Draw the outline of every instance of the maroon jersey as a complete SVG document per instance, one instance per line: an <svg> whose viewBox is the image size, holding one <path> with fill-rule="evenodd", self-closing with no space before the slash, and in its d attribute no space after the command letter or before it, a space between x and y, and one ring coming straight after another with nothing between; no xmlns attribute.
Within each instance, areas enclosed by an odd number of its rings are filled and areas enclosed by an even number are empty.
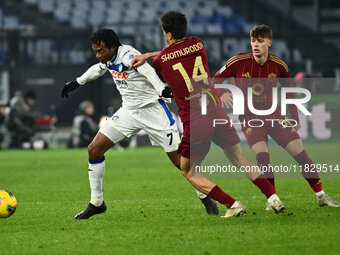
<svg viewBox="0 0 340 255"><path fill-rule="evenodd" d="M214 79L223 78L235 77L235 84L242 90L245 97L245 101L247 101L247 91L248 87L252 87L253 91L253 96L252 94L254 108L260 110L266 110L272 107L272 88L276 86L279 78L285 78L280 80L281 85L292 87L290 80L290 74L287 65L277 56L269 54L266 62L262 65L257 63L254 58L252 52L245 53L242 53L229 59L223 67L215 74ZM292 118L299 122L296 105L289 105L289 108ZM273 114L280 114L282 109L278 106ZM245 104L245 115L250 114L249 108ZM295 94L290 93L286 96L289 98L295 98Z"/></svg>
<svg viewBox="0 0 340 255"><path fill-rule="evenodd" d="M208 61L203 42L198 37L193 37L189 38L186 38L176 43L174 43L163 49L157 57L153 61L153 66L162 81L167 83L173 92L174 98L179 108L179 114L183 123L190 121L190 118L193 119L193 112L196 112L198 116L200 112L200 106L199 102L204 86L208 87L208 78L210 77L208 65ZM196 111L192 109L196 107Z"/></svg>

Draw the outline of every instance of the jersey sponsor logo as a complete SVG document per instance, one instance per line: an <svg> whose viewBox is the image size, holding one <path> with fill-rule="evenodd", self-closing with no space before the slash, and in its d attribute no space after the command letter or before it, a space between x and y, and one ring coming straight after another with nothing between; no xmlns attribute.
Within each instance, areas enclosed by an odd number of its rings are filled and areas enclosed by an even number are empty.
<svg viewBox="0 0 340 255"><path fill-rule="evenodd" d="M111 73L113 78L116 79L127 79L129 78L129 74L126 72L122 72L124 73L118 72L113 70Z"/></svg>
<svg viewBox="0 0 340 255"><path fill-rule="evenodd" d="M122 89L126 89L128 86L127 82L124 80L115 80L116 85L120 88Z"/></svg>
<svg viewBox="0 0 340 255"><path fill-rule="evenodd" d="M268 78L276 78L276 74L274 73L269 73L268 76Z"/></svg>
<svg viewBox="0 0 340 255"><path fill-rule="evenodd" d="M118 115L114 115L112 118L113 121L118 121L119 117Z"/></svg>
<svg viewBox="0 0 340 255"><path fill-rule="evenodd" d="M188 54L196 52L200 50L204 47L202 42L198 42L197 44L194 44L190 46L186 47L176 51L165 54L161 56L162 62L166 62L166 61L174 59L179 57L184 56Z"/></svg>
<svg viewBox="0 0 340 255"><path fill-rule="evenodd" d="M248 73L250 72L245 72L247 73L243 73L242 76L243 77L247 78L251 78L250 74Z"/></svg>

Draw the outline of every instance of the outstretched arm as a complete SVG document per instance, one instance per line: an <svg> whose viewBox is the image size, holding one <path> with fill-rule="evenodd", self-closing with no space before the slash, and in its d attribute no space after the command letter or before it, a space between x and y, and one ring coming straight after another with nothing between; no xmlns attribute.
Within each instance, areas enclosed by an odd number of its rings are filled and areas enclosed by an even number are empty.
<svg viewBox="0 0 340 255"><path fill-rule="evenodd" d="M139 55L135 55L131 62L131 66L133 67L137 67L142 65L148 60L146 59L154 58L161 53L159 52L161 51L159 51L155 52L147 53Z"/></svg>
<svg viewBox="0 0 340 255"><path fill-rule="evenodd" d="M103 68L100 63L99 63L92 66L81 76L72 81L67 82L64 86L61 94L62 98L67 97L68 97L68 93L78 88L82 85L83 85L87 82L89 82L97 79L103 75L106 71L106 68Z"/></svg>
<svg viewBox="0 0 340 255"><path fill-rule="evenodd" d="M99 63L92 66L81 76L76 79L79 85L83 85L86 83L97 79L103 75L104 75L107 69L102 67L103 66Z"/></svg>

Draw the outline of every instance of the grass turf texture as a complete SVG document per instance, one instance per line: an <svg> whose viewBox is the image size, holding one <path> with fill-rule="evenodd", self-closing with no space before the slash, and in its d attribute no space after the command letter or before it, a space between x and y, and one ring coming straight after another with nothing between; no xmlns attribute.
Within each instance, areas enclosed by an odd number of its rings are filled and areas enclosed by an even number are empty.
<svg viewBox="0 0 340 255"><path fill-rule="evenodd" d="M72 218L88 204L90 194L87 170L87 149L77 150L17 151L0 151L0 189L8 189L14 193L18 201L18 208L14 215L6 219L0 219L1 254L88 254L93 252L97 254L234 254L334 254L339 252L340 220L340 208L318 208L315 196L303 178L277 179L277 192L287 207L286 213L279 215L265 211L266 199L248 179L218 178L214 179L223 189L242 202L247 208L247 214L237 218L226 219L207 215L194 190L172 165L161 148L139 148L120 152L111 149L106 155L106 172L104 180L104 196L108 209L106 213L84 221L77 221ZM330 163L340 163L338 153L340 146L335 144L308 144L307 150L313 159ZM333 198L340 200L339 186L340 178L323 179L324 188ZM270 146L273 162L291 163L292 159L277 146ZM248 147L244 146L245 153L253 159ZM226 208L220 205L220 215L224 214Z"/></svg>

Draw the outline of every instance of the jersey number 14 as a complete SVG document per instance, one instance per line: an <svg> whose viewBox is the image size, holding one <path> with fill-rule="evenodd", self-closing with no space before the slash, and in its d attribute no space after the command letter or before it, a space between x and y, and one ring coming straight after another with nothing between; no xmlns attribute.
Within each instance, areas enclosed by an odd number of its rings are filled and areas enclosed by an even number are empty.
<svg viewBox="0 0 340 255"><path fill-rule="evenodd" d="M208 74L205 70L203 65L202 58L201 56L197 56L195 60L192 77L195 82L202 81L206 84L208 84ZM178 63L172 66L173 70L178 70L182 76L185 82L189 92L192 92L194 89L191 82L190 78L188 74L184 68L181 62Z"/></svg>

